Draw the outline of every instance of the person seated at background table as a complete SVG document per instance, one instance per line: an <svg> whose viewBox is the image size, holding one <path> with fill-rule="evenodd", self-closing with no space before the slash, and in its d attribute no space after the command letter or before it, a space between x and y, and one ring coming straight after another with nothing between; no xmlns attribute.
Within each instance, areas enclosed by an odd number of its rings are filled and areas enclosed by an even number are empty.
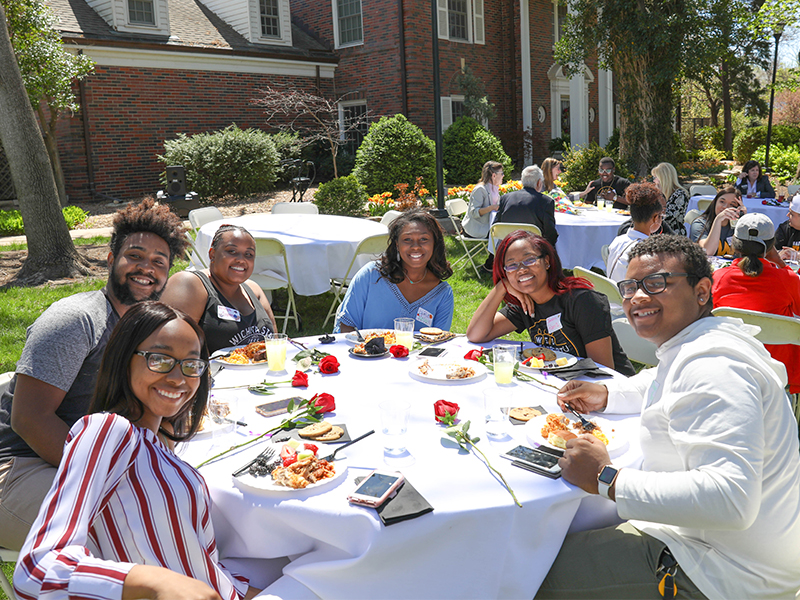
<svg viewBox="0 0 800 600"><path fill-rule="evenodd" d="M788 220L781 223L778 227L775 234L775 246L783 260L796 260L796 251L800 250L800 195L796 195L791 201L788 213Z"/></svg>
<svg viewBox="0 0 800 600"><path fill-rule="evenodd" d="M733 248L741 258L736 258L730 266L715 270L713 277L713 291L714 307L733 307L786 316L800 315L800 278L791 268L784 266L782 262L777 265L769 259L775 259L774 238L774 226L770 218L762 214L752 213L744 216L737 223L733 238ZM766 345L771 355L786 366L791 393L800 393L800 345Z"/></svg>
<svg viewBox="0 0 800 600"><path fill-rule="evenodd" d="M19 598L32 598L62 590L64 597L118 598L222 598L231 600L255 593L243 578L233 576L219 563L211 515L211 500L202 475L175 455L159 436L182 442L194 436L200 425L209 394L208 355L201 328L184 313L159 302L144 302L129 309L115 328L102 361L90 411L71 427L55 480L22 548L13 579Z"/></svg>
<svg viewBox="0 0 800 600"><path fill-rule="evenodd" d="M166 303L185 312L199 324L205 333L208 349L212 353L222 348L244 345L257 341L263 341L267 334L277 331L275 319L269 302L261 288L249 279L254 269L256 250L255 238L244 228L236 225L224 224L214 234L209 251L209 268L201 271L180 271L171 276L161 299Z"/></svg>
<svg viewBox="0 0 800 600"><path fill-rule="evenodd" d="M101 290L79 293L57 301L44 311L27 330L26 342L12 379L0 402L0 546L15 550L20 548L56 473L69 429L88 410L100 363L114 325L127 310L138 302L159 298L167 281L174 258L183 255L187 244L182 220L165 205L157 205L151 197L117 212L109 245L107 285Z"/></svg>
<svg viewBox="0 0 800 600"><path fill-rule="evenodd" d="M615 175L615 161L610 157L604 157L600 159L598 168L599 178L589 183L584 191L578 193L578 196L582 199L584 203L592 204L596 204L598 192L601 192L601 198L607 202L613 202L613 208L622 209L628 208L624 200L625 189L631 182L624 178Z"/></svg>
<svg viewBox="0 0 800 600"><path fill-rule="evenodd" d="M775 198L775 192L767 176L763 174L759 162L754 160L749 160L744 165L735 185L743 197L756 198Z"/></svg>
<svg viewBox="0 0 800 600"><path fill-rule="evenodd" d="M690 230L690 239L700 245L706 252L708 256L715 256L732 255L733 251L730 242L735 221L747 212L746 208L742 203L739 191L730 185L718 191L714 199L703 214L692 222Z"/></svg>
<svg viewBox="0 0 800 600"><path fill-rule="evenodd" d="M535 344L581 357L589 357L599 364L611 367L623 374L631 375L635 372L617 340L611 322L610 308L606 297L592 289L592 284L585 279L565 276L558 256L552 245L541 236L518 230L507 235L498 246L493 276L494 287L472 316L467 331L467 338L474 343L485 343L515 331L520 333L526 330ZM504 301L506 306L498 311Z"/></svg>
<svg viewBox="0 0 800 600"><path fill-rule="evenodd" d="M563 164L557 159L549 157L543 161L542 166L544 181L543 193L554 197L566 197L566 193L560 188L556 184L558 177L563 171Z"/></svg>
<svg viewBox="0 0 800 600"><path fill-rule="evenodd" d="M626 199L629 204L633 225L626 233L615 238L609 246L609 253L606 268L607 277L615 281L619 281L625 278L628 265L628 254L635 244L660 231L663 215L662 193L654 183L639 183L630 185L626 190Z"/></svg>
<svg viewBox="0 0 800 600"><path fill-rule="evenodd" d="M686 189L680 185L675 167L671 163L663 162L655 166L651 171L655 183L663 194L666 200L666 209L663 221L669 229L666 233L674 233L683 235L686 231L684 223L685 216L689 202L689 195Z"/></svg>
<svg viewBox="0 0 800 600"><path fill-rule="evenodd" d="M564 457L559 460L564 481L616 502L617 516L627 521L619 526L568 535L535 598L660 598L658 566L676 565L677 598L794 598L800 588L800 461L797 424L785 391L786 371L737 319L711 317L712 271L704 251L685 237L657 235L640 242L632 249L627 279L618 283L627 316L639 336L658 345L659 365L630 378L616 378L602 384L573 380L560 390L556 399L563 410L567 402L579 412L642 413L638 436L643 457L641 467L615 468L605 445L590 434L568 441Z"/></svg>
<svg viewBox="0 0 800 600"><path fill-rule="evenodd" d="M490 224L490 213L498 209L500 200L499 187L502 183L504 173L502 164L494 161L488 161L483 165L481 179L475 186L471 194L468 209L462 222L462 227L467 235L474 238L486 238L489 232Z"/></svg>
<svg viewBox="0 0 800 600"><path fill-rule="evenodd" d="M426 211L414 209L404 212L389 225L389 245L379 260L370 263L361 268L349 285L343 301L337 311L334 333L349 332L358 329L394 329L394 318L406 317L415 319L415 331L425 327L437 327L443 330L450 330L454 308L453 290L444 280L453 274L446 257L443 231L437 220Z"/></svg>

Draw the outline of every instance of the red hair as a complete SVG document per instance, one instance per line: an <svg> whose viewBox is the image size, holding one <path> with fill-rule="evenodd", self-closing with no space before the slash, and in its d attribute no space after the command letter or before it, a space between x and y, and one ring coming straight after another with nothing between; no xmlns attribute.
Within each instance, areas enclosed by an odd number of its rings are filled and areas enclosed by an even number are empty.
<svg viewBox="0 0 800 600"><path fill-rule="evenodd" d="M548 259L550 267L547 273L547 285L557 295L561 295L575 289L593 289L593 284L585 278L575 277L568 277L564 275L560 259L553 246L545 238L523 230L517 230L507 235L496 248L493 266L493 281L495 285L501 280L508 279L504 268L505 256L508 249L514 242L522 240L527 241L538 254ZM507 304L520 305L518 300L507 292L504 299Z"/></svg>

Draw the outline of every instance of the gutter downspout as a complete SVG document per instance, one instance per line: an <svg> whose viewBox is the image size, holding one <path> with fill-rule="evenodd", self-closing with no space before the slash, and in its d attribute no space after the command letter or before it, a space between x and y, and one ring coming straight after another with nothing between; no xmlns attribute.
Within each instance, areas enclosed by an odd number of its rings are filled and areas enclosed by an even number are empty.
<svg viewBox="0 0 800 600"><path fill-rule="evenodd" d="M407 89L407 80L405 50L404 11L403 0L398 0L398 24L399 42L401 89L402 114L408 118Z"/></svg>
<svg viewBox="0 0 800 600"><path fill-rule="evenodd" d="M520 45L522 93L522 120L523 130L528 132L532 127L532 104L531 81L530 38L529 7L529 0L520 0ZM532 151L526 152L525 161L525 166L531 165L533 160Z"/></svg>

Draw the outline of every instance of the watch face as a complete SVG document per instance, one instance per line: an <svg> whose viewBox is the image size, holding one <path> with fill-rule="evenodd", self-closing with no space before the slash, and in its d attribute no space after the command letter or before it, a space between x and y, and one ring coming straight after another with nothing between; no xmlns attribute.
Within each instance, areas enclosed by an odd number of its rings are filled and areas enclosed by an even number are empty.
<svg viewBox="0 0 800 600"><path fill-rule="evenodd" d="M609 466L605 466L602 470L598 477L598 481L604 484L609 485L613 482L615 477L617 473L617 469Z"/></svg>

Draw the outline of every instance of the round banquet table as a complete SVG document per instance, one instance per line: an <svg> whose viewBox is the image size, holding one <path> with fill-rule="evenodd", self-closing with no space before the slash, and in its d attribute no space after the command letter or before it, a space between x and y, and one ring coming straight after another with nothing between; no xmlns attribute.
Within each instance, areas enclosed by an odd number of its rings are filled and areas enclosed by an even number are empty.
<svg viewBox="0 0 800 600"><path fill-rule="evenodd" d="M405 358L360 359L349 356L350 343L339 333L334 344L320 345L314 337L301 340L336 356L341 364L338 374L310 373L308 388L279 387L273 396L260 396L241 388L225 388L264 381L286 381L291 375L267 373L265 366L226 367L215 375L214 396L230 403L231 417L247 424L207 433L177 448L181 457L191 465L280 424L281 416L266 418L255 413L254 406L275 399L327 392L334 396L337 410L326 417L332 424L344 423L352 439L374 428L377 432L339 453L334 466L346 470L342 477L317 490L255 491L236 487L230 475L260 452L267 442L259 441L201 468L213 500L213 519L221 561L251 565L249 575L261 573L252 563L290 557L267 591L285 599L312 598L374 599L385 598L532 598L549 569L568 531L618 524L614 503L588 494L560 479L553 480L514 466L499 454L521 443L530 446L524 425L507 425L509 436L492 440L484 434L482 390L496 386L491 372L477 381L435 384L412 376L421 359L415 355ZM412 486L434 507L433 512L384 527L374 509L348 504L347 497L355 488L354 479L376 468L401 471ZM481 436L478 445L513 488L523 507L517 507L506 489L474 452L468 454L442 438L443 428L434 421L433 403L443 398L460 404L459 418L473 423L469 433ZM405 457L397 459L384 455L377 406L382 400L402 400L411 402ZM637 439L638 415L606 415L626 444L611 456L617 466L637 466L642 458ZM554 388L515 380L507 389L507 406L541 406L551 412L557 411ZM449 349L444 359L459 359L474 346L460 336L441 346ZM549 375L545 381L561 386L562 381ZM286 367L293 373L292 351Z"/></svg>
<svg viewBox="0 0 800 600"><path fill-rule="evenodd" d="M589 269L593 267L606 268L601 253L602 246L610 244L614 239L621 224L630 218L630 216L607 211L581 209L579 215L555 212L556 226L559 235L556 248L563 267L569 269L579 266Z"/></svg>
<svg viewBox="0 0 800 600"><path fill-rule="evenodd" d="M748 213L754 212L767 215L772 221L776 229L780 224L788 219L788 202L783 206L774 206L762 204L762 199L758 198L751 198L743 197L742 201ZM706 195L697 195L690 198L689 204L687 210L698 209L698 200L713 200L714 196Z"/></svg>
<svg viewBox="0 0 800 600"><path fill-rule="evenodd" d="M330 278L343 278L359 243L366 237L387 232L388 228L380 223L365 219L328 215L259 213L205 223L200 229L196 241L197 250L203 256L207 256L213 235L223 223L238 225L247 229L256 239L270 237L278 239L285 245L290 276L295 293L306 296L322 294L331 289ZM254 272L275 271L282 273L285 269L282 259L275 257L257 257ZM353 274L371 259L367 256L359 257L354 266Z"/></svg>

